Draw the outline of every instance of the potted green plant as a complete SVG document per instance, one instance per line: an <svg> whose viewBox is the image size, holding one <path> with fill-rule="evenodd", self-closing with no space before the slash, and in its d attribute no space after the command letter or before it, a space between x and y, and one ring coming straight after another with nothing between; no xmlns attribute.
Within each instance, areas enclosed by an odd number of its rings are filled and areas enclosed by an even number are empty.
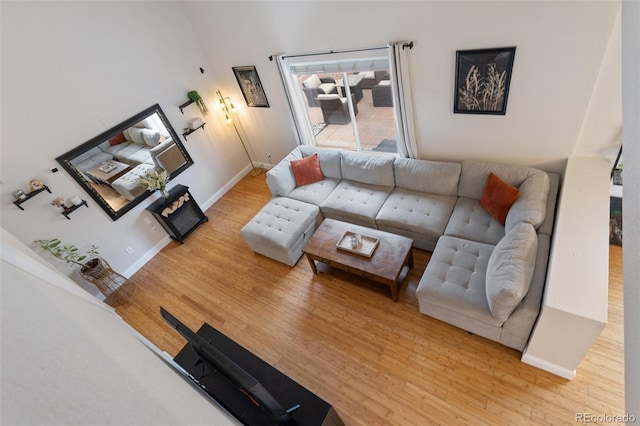
<svg viewBox="0 0 640 426"><path fill-rule="evenodd" d="M188 96L189 100L193 101L198 107L203 115L205 115L208 113L208 109L204 101L198 93L197 91L190 91L189 93L188 91Z"/></svg>
<svg viewBox="0 0 640 426"><path fill-rule="evenodd" d="M98 246L94 245L83 255L75 245L63 244L60 239L54 238L55 239L43 240L35 240L34 242L39 246L61 260L81 266L82 269L89 269L95 266L97 262L98 250ZM89 259L86 263L84 262L88 257Z"/></svg>
<svg viewBox="0 0 640 426"><path fill-rule="evenodd" d="M55 257L68 263L75 264L80 266L80 273L83 278L92 283L105 295L105 302L111 306L115 306L128 300L134 292L136 287L134 283L128 280L123 276L112 269L108 263L102 258L98 256L98 246L93 245L83 255L76 246L71 244L64 244L57 238L49 239L35 240L34 243L53 255Z"/></svg>

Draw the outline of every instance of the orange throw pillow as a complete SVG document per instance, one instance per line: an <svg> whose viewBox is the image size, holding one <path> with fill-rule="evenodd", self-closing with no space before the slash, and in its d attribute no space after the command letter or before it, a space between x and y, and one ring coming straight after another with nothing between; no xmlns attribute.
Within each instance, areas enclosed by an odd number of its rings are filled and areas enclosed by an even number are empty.
<svg viewBox="0 0 640 426"><path fill-rule="evenodd" d="M314 154L299 160L295 160L291 161L292 170L296 181L296 185L300 186L319 181L325 179L320 168L318 154L314 152Z"/></svg>
<svg viewBox="0 0 640 426"><path fill-rule="evenodd" d="M123 133L121 133L115 136L110 139L109 140L110 145L112 146L120 144L126 142L126 141L125 137Z"/></svg>
<svg viewBox="0 0 640 426"><path fill-rule="evenodd" d="M504 225L508 211L519 195L519 189L505 182L493 173L490 173L479 204L494 218Z"/></svg>

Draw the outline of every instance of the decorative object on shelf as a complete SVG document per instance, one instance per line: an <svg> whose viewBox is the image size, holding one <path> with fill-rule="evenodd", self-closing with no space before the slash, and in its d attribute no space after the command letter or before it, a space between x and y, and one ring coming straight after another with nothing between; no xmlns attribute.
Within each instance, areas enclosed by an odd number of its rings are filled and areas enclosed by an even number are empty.
<svg viewBox="0 0 640 426"><path fill-rule="evenodd" d="M70 202L74 205L78 206L82 204L83 204L83 200L78 196L74 196L70 198Z"/></svg>
<svg viewBox="0 0 640 426"><path fill-rule="evenodd" d="M57 207L65 207L65 204L66 200L62 197L57 197L50 203L53 205Z"/></svg>
<svg viewBox="0 0 640 426"><path fill-rule="evenodd" d="M164 170L159 172L154 170L149 170L146 174L138 177L139 183L148 190L151 191L159 190L161 193L163 198L168 199L169 195L166 189L167 178L168 178L167 174Z"/></svg>
<svg viewBox="0 0 640 426"><path fill-rule="evenodd" d="M505 115L508 95L516 47L456 51L456 74L454 100L454 113L482 114Z"/></svg>
<svg viewBox="0 0 640 426"><path fill-rule="evenodd" d="M229 97L225 97L222 95L220 90L216 91L219 98L219 103L220 109L224 112L227 124L232 125L252 166L253 167L251 173L252 176L258 176L262 171L262 169L255 167L252 159L251 158L242 138L231 116L232 113L237 115L237 110L234 106Z"/></svg>
<svg viewBox="0 0 640 426"><path fill-rule="evenodd" d="M69 201L71 204L70 206L66 206L67 202L63 197L57 197L50 203L57 207L62 207L62 213L69 221L70 219L69 214L76 210L83 205L88 208L88 203L77 196L73 196Z"/></svg>
<svg viewBox="0 0 640 426"><path fill-rule="evenodd" d="M196 104L203 115L207 115L208 111L208 109L204 101L198 93L197 91L189 91L187 97L188 95L189 100L195 103L197 103Z"/></svg>
<svg viewBox="0 0 640 426"><path fill-rule="evenodd" d="M206 124L203 120L199 118L195 118L188 123L188 127L184 128L183 136L187 141L187 136L189 135L200 128L204 128L205 124Z"/></svg>
<svg viewBox="0 0 640 426"><path fill-rule="evenodd" d="M14 201L14 205L15 205L19 208L24 211L24 208L20 205L23 203L38 194L44 191L51 193L51 190L47 186L43 184L43 187L37 190L33 190L27 194L26 194L21 190L16 191L14 194L16 196L17 200Z"/></svg>
<svg viewBox="0 0 640 426"><path fill-rule="evenodd" d="M65 245L58 238L46 240L37 240L33 242L57 258L80 266L80 273L83 278L95 285L105 297L105 303L113 307L125 302L132 296L135 291L136 287L134 283L112 269L108 263L102 258L98 256L98 246L92 245L85 255L80 254L79 249L74 245Z"/></svg>
<svg viewBox="0 0 640 426"><path fill-rule="evenodd" d="M238 67L232 67L233 71L244 96L245 101L249 107L270 107L260 80L255 66L240 66Z"/></svg>
<svg viewBox="0 0 640 426"><path fill-rule="evenodd" d="M31 179L30 185L31 191L35 191L39 190L44 189L45 185L44 184L41 180L37 179L33 179L32 181Z"/></svg>

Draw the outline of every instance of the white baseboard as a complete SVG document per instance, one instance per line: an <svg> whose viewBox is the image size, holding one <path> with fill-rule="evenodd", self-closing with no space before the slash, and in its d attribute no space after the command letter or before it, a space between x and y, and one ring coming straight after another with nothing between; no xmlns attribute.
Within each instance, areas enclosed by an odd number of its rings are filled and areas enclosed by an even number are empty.
<svg viewBox="0 0 640 426"><path fill-rule="evenodd" d="M573 380L576 375L576 370L570 370L568 369L531 355L525 353L520 360L525 363L541 369L551 373L569 380Z"/></svg>
<svg viewBox="0 0 640 426"><path fill-rule="evenodd" d="M129 278L133 275L166 246L171 240L170 236L167 235L155 245L151 249L146 252L131 266L121 273L127 278Z"/></svg>

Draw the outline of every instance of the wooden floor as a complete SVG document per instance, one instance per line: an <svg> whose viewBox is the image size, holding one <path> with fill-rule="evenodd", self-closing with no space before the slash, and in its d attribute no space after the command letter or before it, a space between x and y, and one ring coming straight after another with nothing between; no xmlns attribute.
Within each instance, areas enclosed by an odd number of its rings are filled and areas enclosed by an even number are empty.
<svg viewBox="0 0 640 426"><path fill-rule="evenodd" d="M610 247L609 323L580 366L575 380L568 381L520 362L520 353L419 313L414 292L430 256L428 252L414 250L415 266L401 290L399 303L392 302L387 287L335 271L314 276L304 258L292 268L251 252L239 234L239 230L271 198L262 175L246 177L207 211L209 221L187 238L183 246L173 241L131 278L139 285L132 301L116 309L119 314L153 343L173 356L186 342L161 320L158 311L161 304L194 330L207 322L331 403L347 425L506 424L575 424L576 413L624 415L622 277L622 249L616 246Z"/></svg>

